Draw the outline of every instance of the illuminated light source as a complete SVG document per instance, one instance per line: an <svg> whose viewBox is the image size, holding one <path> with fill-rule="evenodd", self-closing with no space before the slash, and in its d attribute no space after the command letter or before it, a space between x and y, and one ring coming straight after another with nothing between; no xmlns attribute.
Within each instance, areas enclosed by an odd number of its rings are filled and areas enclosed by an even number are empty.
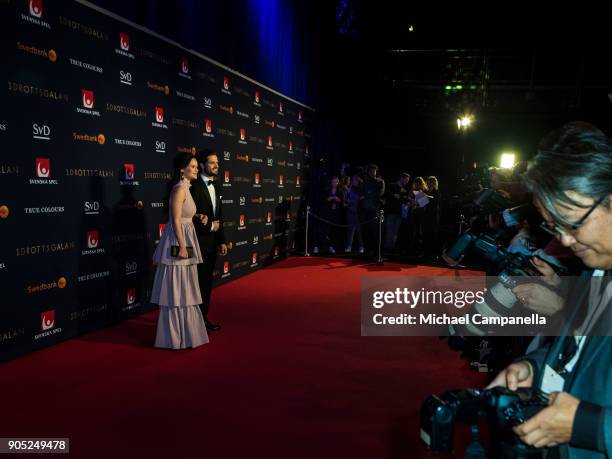
<svg viewBox="0 0 612 459"><path fill-rule="evenodd" d="M460 91L464 89L463 85L459 84L454 85L452 84L450 85L445 85L444 89L447 91L451 91L455 92L456 91Z"/></svg>
<svg viewBox="0 0 612 459"><path fill-rule="evenodd" d="M500 163L500 167L502 168L509 169L513 167L515 163L515 159L516 157L515 153L506 152L501 154Z"/></svg>
<svg viewBox="0 0 612 459"><path fill-rule="evenodd" d="M414 31L414 27L413 25L409 25L408 30L409 32L413 32Z"/></svg>
<svg viewBox="0 0 612 459"><path fill-rule="evenodd" d="M458 118L457 119L457 125L459 130L465 130L469 127L470 127L473 121L473 117L470 115L465 115Z"/></svg>

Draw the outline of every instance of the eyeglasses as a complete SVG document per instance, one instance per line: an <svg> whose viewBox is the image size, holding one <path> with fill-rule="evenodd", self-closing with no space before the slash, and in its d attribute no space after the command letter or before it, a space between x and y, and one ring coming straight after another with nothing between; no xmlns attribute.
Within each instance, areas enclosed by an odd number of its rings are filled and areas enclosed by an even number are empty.
<svg viewBox="0 0 612 459"><path fill-rule="evenodd" d="M605 194L603 197L599 198L581 218L578 222L568 225L562 225L555 223L550 224L544 220L540 225L541 228L548 233L554 236L562 236L567 233L576 231L584 224L587 219L596 208L605 200L607 196Z"/></svg>

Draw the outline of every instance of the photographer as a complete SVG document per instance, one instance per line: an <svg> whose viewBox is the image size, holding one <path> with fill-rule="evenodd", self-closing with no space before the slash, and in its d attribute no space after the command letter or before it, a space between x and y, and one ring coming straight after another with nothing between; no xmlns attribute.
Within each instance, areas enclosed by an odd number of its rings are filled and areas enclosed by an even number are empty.
<svg viewBox="0 0 612 459"><path fill-rule="evenodd" d="M581 317L579 321L569 321L563 333L549 344L523 357L498 374L489 387L504 386L514 390L520 387L535 387L551 394L549 406L515 428L515 433L527 444L538 448L547 447L546 457L593 458L612 457L612 339L608 336L611 322L610 285L604 271L612 268L612 142L596 128L585 123L575 122L566 125L546 138L532 166L525 175L526 183L534 194L534 203L544 219L547 228L589 268L582 276L583 282L569 295L566 305L568 316Z"/></svg>

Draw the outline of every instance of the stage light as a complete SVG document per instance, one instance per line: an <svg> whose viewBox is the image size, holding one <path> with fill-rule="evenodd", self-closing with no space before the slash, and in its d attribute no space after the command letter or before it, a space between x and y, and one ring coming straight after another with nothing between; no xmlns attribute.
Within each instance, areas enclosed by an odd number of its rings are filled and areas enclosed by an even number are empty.
<svg viewBox="0 0 612 459"><path fill-rule="evenodd" d="M470 115L465 115L457 119L457 125L459 130L465 130L470 127L473 121L473 117Z"/></svg>
<svg viewBox="0 0 612 459"><path fill-rule="evenodd" d="M445 88L445 90L450 91L452 88L452 86L448 85L446 85Z"/></svg>
<svg viewBox="0 0 612 459"><path fill-rule="evenodd" d="M510 169L514 166L516 157L515 153L506 152L501 154L500 162L500 166L501 168Z"/></svg>

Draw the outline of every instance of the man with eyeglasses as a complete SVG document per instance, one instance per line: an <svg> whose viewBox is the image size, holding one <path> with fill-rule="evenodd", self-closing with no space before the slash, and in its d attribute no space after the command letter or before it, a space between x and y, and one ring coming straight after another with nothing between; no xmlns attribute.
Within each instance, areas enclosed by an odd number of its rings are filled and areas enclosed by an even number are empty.
<svg viewBox="0 0 612 459"><path fill-rule="evenodd" d="M594 258L598 252L594 251L588 252L591 248L583 244L579 244L577 237L578 232L590 216L608 197L607 195L602 196L589 206L589 201L585 199L581 200L579 195L575 194L574 199L576 202L589 208L577 222L564 224L549 220L544 220L540 225L545 231L563 241L563 237L568 240L563 242L565 246L570 247L575 255L581 258L587 258L590 254L592 261L591 265L598 264L597 258ZM542 215L545 215L546 210L536 199L535 204ZM598 253L601 255L606 255L605 250ZM589 263L585 261L585 264L589 267Z"/></svg>
<svg viewBox="0 0 612 459"><path fill-rule="evenodd" d="M569 321L563 333L549 344L521 358L498 374L489 387L504 386L514 390L520 387L535 387L549 394L550 405L515 429L522 441L537 448L543 448L545 458L612 458L612 340L610 336L612 325L612 286L605 271L612 270L612 141L594 126L581 122L573 122L552 133L543 142L533 164L525 175L526 184L534 195L534 203L544 219L543 227L580 258L588 270L583 273L584 279L566 301L568 317L581 317L578 321Z"/></svg>

